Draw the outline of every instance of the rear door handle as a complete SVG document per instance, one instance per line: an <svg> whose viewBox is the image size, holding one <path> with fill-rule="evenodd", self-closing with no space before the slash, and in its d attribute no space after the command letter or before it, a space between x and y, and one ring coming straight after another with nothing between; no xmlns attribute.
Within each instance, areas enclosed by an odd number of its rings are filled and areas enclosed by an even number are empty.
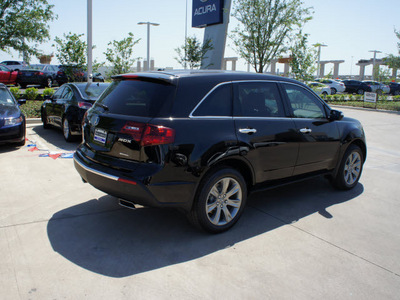
<svg viewBox="0 0 400 300"><path fill-rule="evenodd" d="M239 129L240 134L241 133L248 134L252 134L257 132L257 130L253 128L243 128Z"/></svg>
<svg viewBox="0 0 400 300"><path fill-rule="evenodd" d="M313 132L312 131L311 129L307 128L303 128L299 130L300 132L304 134L309 133Z"/></svg>

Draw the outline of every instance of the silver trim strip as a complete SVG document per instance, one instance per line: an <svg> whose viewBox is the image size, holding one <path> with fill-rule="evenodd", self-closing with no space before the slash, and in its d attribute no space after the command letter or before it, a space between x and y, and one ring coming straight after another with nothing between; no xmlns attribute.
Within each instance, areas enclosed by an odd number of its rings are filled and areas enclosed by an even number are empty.
<svg viewBox="0 0 400 300"><path fill-rule="evenodd" d="M88 167L82 163L75 157L74 156L74 161L81 167L85 170L92 173L112 180L117 181L119 180L119 177L115 176L99 171L96 170L92 168Z"/></svg>

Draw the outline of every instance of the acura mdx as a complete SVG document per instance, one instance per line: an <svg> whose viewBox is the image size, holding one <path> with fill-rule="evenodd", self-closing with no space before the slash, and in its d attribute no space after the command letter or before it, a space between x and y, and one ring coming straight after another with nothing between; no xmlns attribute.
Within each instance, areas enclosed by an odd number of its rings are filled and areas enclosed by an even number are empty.
<svg viewBox="0 0 400 300"><path fill-rule="evenodd" d="M284 184L318 175L326 175L336 188L347 190L357 186L366 156L366 144L363 128L357 120L343 117L343 113L332 109L307 86L295 80L261 74L219 71L170 71L119 75L114 77L114 81L83 118L83 141L74 155L74 164L82 179L98 189L116 197L125 206L132 207L136 204L147 206L179 208L187 213L191 222L198 227L211 232L221 232L233 226L242 214L249 192Z"/></svg>

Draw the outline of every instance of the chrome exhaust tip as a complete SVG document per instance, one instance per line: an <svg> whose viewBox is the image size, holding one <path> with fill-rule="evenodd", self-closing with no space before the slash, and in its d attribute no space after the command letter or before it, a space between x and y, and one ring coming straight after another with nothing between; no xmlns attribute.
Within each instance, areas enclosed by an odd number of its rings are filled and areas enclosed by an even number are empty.
<svg viewBox="0 0 400 300"><path fill-rule="evenodd" d="M135 210L136 208L134 204L134 203L131 202L123 199L119 199L119 205L126 208L130 209Z"/></svg>

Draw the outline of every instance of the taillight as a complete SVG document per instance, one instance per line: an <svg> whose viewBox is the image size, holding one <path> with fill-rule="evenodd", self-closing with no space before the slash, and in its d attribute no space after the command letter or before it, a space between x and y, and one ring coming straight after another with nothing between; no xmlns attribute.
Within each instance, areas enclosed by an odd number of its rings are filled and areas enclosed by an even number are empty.
<svg viewBox="0 0 400 300"><path fill-rule="evenodd" d="M42 72L37 72L33 75L37 75L42 76L45 74Z"/></svg>
<svg viewBox="0 0 400 300"><path fill-rule="evenodd" d="M120 132L126 134L130 135L135 141L140 142L140 146L150 146L166 144L170 144L174 142L175 136L175 130L173 129L162 126L147 124L135 122L127 122L121 130Z"/></svg>
<svg viewBox="0 0 400 300"><path fill-rule="evenodd" d="M92 104L87 102L78 102L78 106L81 108L86 109L88 109L92 107Z"/></svg>
<svg viewBox="0 0 400 300"><path fill-rule="evenodd" d="M147 125L142 138L141 145L144 146L148 146L166 144L170 144L174 142L175 136L175 130L163 126Z"/></svg>

